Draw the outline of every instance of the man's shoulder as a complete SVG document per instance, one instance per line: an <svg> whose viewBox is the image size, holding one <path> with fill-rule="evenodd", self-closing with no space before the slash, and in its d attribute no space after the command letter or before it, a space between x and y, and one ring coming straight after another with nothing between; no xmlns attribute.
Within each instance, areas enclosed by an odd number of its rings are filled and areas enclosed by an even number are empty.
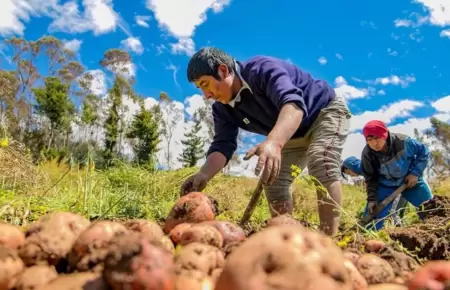
<svg viewBox="0 0 450 290"><path fill-rule="evenodd" d="M292 66L292 64L285 60L276 57L264 55L256 55L252 57L251 57L246 60L241 62L243 68L243 72L251 72L255 73L256 72L260 72L264 73L271 69L278 67Z"/></svg>

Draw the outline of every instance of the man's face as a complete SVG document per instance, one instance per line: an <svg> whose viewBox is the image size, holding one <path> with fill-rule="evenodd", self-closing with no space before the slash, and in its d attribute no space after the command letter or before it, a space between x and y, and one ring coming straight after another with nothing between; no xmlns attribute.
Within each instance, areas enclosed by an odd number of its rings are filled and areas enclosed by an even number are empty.
<svg viewBox="0 0 450 290"><path fill-rule="evenodd" d="M197 87L201 89L206 99L212 99L216 101L220 102L224 104L228 104L233 96L232 90L233 76L229 71L227 65L220 65L218 69L220 80L216 80L213 76L203 76L198 79L194 82Z"/></svg>
<svg viewBox="0 0 450 290"><path fill-rule="evenodd" d="M386 143L386 140L380 138L375 136L368 136L366 140L367 143L371 149L378 152L382 151L385 147Z"/></svg>
<svg viewBox="0 0 450 290"><path fill-rule="evenodd" d="M344 171L344 173L352 177L356 177L359 175L357 174L351 170L347 168L345 168Z"/></svg>

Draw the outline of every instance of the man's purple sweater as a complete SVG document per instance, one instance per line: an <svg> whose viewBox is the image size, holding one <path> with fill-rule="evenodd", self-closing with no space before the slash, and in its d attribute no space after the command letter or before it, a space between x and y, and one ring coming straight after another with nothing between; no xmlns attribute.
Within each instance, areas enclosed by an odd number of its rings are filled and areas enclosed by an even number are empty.
<svg viewBox="0 0 450 290"><path fill-rule="evenodd" d="M285 104L293 102L299 106L304 112L304 117L298 129L291 138L303 137L322 109L328 105L335 97L335 90L326 81L313 79L311 75L292 64L277 58L264 56L256 56L244 62L237 61L238 74L250 89L243 89L235 99L233 105L215 102L212 107L215 135L207 154L217 151L222 153L227 159L227 164L237 147L238 128L251 132L267 136L275 125L281 109Z"/></svg>

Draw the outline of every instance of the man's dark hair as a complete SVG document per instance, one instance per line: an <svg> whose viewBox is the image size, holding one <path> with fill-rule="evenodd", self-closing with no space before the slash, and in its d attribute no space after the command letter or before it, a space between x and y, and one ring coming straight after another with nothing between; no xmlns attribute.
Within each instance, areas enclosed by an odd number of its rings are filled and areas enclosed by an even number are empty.
<svg viewBox="0 0 450 290"><path fill-rule="evenodd" d="M230 72L234 72L234 58L225 52L217 48L213 47L205 47L196 52L191 58L188 64L187 71L187 77L189 82L192 82L198 79L202 76L211 76L218 80L220 80L217 70L218 70L219 65L224 64L227 66Z"/></svg>

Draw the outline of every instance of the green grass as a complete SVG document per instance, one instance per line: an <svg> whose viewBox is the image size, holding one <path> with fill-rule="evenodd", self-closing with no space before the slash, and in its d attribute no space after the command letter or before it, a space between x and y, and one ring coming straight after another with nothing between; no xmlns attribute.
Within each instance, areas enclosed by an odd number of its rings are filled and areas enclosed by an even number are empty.
<svg viewBox="0 0 450 290"><path fill-rule="evenodd" d="M56 211L67 211L79 213L89 218L113 219L144 218L157 221L161 221L166 217L172 206L179 196L179 189L184 180L196 171L196 168L150 173L146 170L124 165L104 171L89 170L86 166L83 170L70 169L65 165L58 166L56 162L49 162L39 166L39 171L47 177L48 182L37 187L33 185L27 186L22 183L11 183L6 180L0 180L0 219L16 224L25 225L35 220L43 214ZM214 197L218 200L221 213L216 219L238 222L241 217L258 180L249 178L217 175L208 185L204 192ZM313 224L318 224L316 192L313 183L307 178L297 178L293 187L293 197L295 205L294 216ZM346 229L356 225L357 217L365 207L365 194L361 187L344 185L343 189L344 193L341 211L341 219ZM267 203L264 197L259 203L252 216L251 221L251 226L258 229L269 216ZM416 212L409 210L407 214L407 223L415 222Z"/></svg>

